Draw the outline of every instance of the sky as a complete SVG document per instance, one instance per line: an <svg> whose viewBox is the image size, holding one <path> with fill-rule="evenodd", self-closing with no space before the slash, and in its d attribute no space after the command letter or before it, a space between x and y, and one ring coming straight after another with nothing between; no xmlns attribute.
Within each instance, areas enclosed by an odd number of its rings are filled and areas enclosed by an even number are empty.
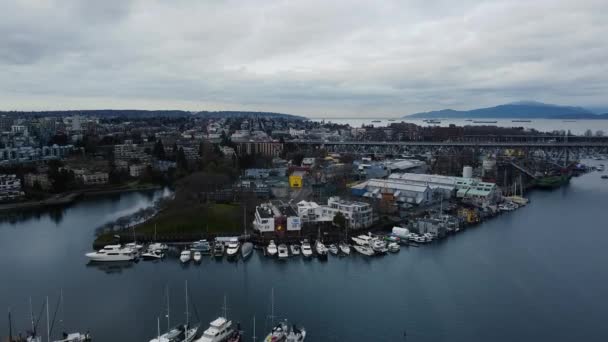
<svg viewBox="0 0 608 342"><path fill-rule="evenodd" d="M273 1L133 0L86 1L78 0L1 0L0 5L0 110L123 109L243 110L270 111L296 114L312 117L395 117L422 111L450 108L469 109L523 100L608 109L608 19L608 0L491 0L487 1L451 0L348 1L334 0Z"/></svg>

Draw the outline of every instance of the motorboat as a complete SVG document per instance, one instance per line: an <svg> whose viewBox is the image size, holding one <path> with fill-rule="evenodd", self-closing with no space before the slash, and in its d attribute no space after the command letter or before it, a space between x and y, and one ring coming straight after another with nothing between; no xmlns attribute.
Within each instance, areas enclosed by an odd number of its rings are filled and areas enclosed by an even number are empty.
<svg viewBox="0 0 608 342"><path fill-rule="evenodd" d="M129 261L134 261L137 257L137 252L131 248L123 247L120 245L107 245L102 249L95 252L85 253L86 257L92 261L99 262L110 262Z"/></svg>
<svg viewBox="0 0 608 342"><path fill-rule="evenodd" d="M296 328L294 325L291 329L286 322L280 322L272 328L270 333L264 340L264 342L303 342L306 336L306 332L304 328Z"/></svg>
<svg viewBox="0 0 608 342"><path fill-rule="evenodd" d="M211 246L207 240L203 239L198 241L197 241L192 244L191 249L194 251L200 251L202 255L207 255L211 254Z"/></svg>
<svg viewBox="0 0 608 342"><path fill-rule="evenodd" d="M339 245L340 252L346 255L349 255L351 251L350 248L349 244L345 242L340 242Z"/></svg>
<svg viewBox="0 0 608 342"><path fill-rule="evenodd" d="M355 244L362 246L371 246L372 237L367 235L358 235L360 236L350 238L355 242Z"/></svg>
<svg viewBox="0 0 608 342"><path fill-rule="evenodd" d="M315 243L315 250L317 254L317 256L321 259L326 259L328 254L328 250L326 246L319 240L318 239Z"/></svg>
<svg viewBox="0 0 608 342"><path fill-rule="evenodd" d="M390 242L387 247L389 252L394 253L396 253L400 251L400 246L399 244L395 242Z"/></svg>
<svg viewBox="0 0 608 342"><path fill-rule="evenodd" d="M220 241L216 241L213 247L213 254L216 258L220 258L223 257L225 249L225 245L221 242Z"/></svg>
<svg viewBox="0 0 608 342"><path fill-rule="evenodd" d="M289 246L290 250L292 255L296 256L301 254L301 250L300 246L296 244L293 244Z"/></svg>
<svg viewBox="0 0 608 342"><path fill-rule="evenodd" d="M227 247L226 252L228 258L234 258L238 257L238 253L240 248L240 244L238 240L239 239L231 239L228 243Z"/></svg>
<svg viewBox="0 0 608 342"><path fill-rule="evenodd" d="M329 252L334 255L338 255L339 254L339 250L337 246L338 245L332 244L330 244L328 248Z"/></svg>
<svg viewBox="0 0 608 342"><path fill-rule="evenodd" d="M199 251L195 251L193 255L193 260L198 263L201 262L202 256L201 252Z"/></svg>
<svg viewBox="0 0 608 342"><path fill-rule="evenodd" d="M367 256L371 256L375 254L372 248L368 246L355 245L351 246L359 253Z"/></svg>
<svg viewBox="0 0 608 342"><path fill-rule="evenodd" d="M285 259L289 257L288 249L287 245L283 244L280 244L278 247L278 255L279 259Z"/></svg>
<svg viewBox="0 0 608 342"><path fill-rule="evenodd" d="M313 254L313 252L310 244L308 240L305 239L302 243L301 246L301 251L303 256L307 258L312 256Z"/></svg>
<svg viewBox="0 0 608 342"><path fill-rule="evenodd" d="M54 340L53 342L87 342L92 340L92 339L89 333L85 333L85 334L77 332L73 333L63 333L62 339L58 340Z"/></svg>
<svg viewBox="0 0 608 342"><path fill-rule="evenodd" d="M137 242L134 242L125 244L126 249L127 248L130 248L139 253L140 252L142 251L144 246L136 243Z"/></svg>
<svg viewBox="0 0 608 342"><path fill-rule="evenodd" d="M164 251L168 250L168 245L161 243L152 243L148 245L148 250L155 250Z"/></svg>
<svg viewBox="0 0 608 342"><path fill-rule="evenodd" d="M219 317L211 322L210 325L204 332L200 338L195 341L198 342L226 342L229 338L233 336L236 331L232 324L233 322L223 317Z"/></svg>
<svg viewBox="0 0 608 342"><path fill-rule="evenodd" d="M426 242L432 242L435 238L435 236L431 233L426 233L422 236L425 238Z"/></svg>
<svg viewBox="0 0 608 342"><path fill-rule="evenodd" d="M191 257L191 251L187 249L186 249L182 251L180 255L180 260L182 263L186 263L190 261Z"/></svg>
<svg viewBox="0 0 608 342"><path fill-rule="evenodd" d="M377 254L386 254L388 251L386 243L384 241L377 239L373 239L371 242L371 247L373 251Z"/></svg>
<svg viewBox="0 0 608 342"><path fill-rule="evenodd" d="M164 258L165 255L163 251L159 249L148 249L146 252L141 255L141 257L145 260L156 260Z"/></svg>
<svg viewBox="0 0 608 342"><path fill-rule="evenodd" d="M241 255L243 259L245 259L249 257L253 253L254 247L253 243L249 242L244 242L241 248Z"/></svg>
<svg viewBox="0 0 608 342"><path fill-rule="evenodd" d="M193 341L198 331L198 326L192 327L187 324L183 324L185 325L180 325L173 328L167 332L161 335L156 338L150 340L150 342L189 342Z"/></svg>
<svg viewBox="0 0 608 342"><path fill-rule="evenodd" d="M277 255L278 250L274 240L270 240L268 247L267 245L266 251L267 255L273 257Z"/></svg>

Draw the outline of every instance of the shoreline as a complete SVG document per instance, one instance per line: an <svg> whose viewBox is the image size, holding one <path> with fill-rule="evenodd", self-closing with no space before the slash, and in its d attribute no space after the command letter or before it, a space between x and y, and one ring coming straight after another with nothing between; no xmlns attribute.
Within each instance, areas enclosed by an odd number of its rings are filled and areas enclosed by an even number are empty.
<svg viewBox="0 0 608 342"><path fill-rule="evenodd" d="M73 203L80 198L92 198L100 196L141 191L159 190L164 187L161 185L148 185L140 187L128 187L122 186L104 189L96 189L98 188L80 190L67 193L57 194L43 200L35 201L30 201L14 203L9 203L0 205L0 212L15 210L31 209L48 207L66 205Z"/></svg>

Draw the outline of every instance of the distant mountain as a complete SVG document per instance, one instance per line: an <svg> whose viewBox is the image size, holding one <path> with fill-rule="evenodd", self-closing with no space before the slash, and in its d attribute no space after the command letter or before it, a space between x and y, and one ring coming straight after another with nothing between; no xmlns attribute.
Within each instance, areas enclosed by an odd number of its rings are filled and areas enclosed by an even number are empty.
<svg viewBox="0 0 608 342"><path fill-rule="evenodd" d="M479 118L502 119L506 118L511 119L608 119L608 116L595 114L589 110L579 107L561 106L531 101L521 101L492 107L461 111L449 109L419 113L403 116L407 118L424 118L435 119L439 118L450 119L470 119Z"/></svg>
<svg viewBox="0 0 608 342"><path fill-rule="evenodd" d="M195 113L197 115L210 118L222 118L245 117L272 118L280 118L296 120L307 120L307 118L302 116L281 113L267 112L238 111L203 111Z"/></svg>

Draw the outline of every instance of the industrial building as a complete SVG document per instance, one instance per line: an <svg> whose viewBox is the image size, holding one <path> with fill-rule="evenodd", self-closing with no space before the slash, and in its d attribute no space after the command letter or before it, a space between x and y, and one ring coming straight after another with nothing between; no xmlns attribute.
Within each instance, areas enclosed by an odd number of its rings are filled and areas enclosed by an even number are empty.
<svg viewBox="0 0 608 342"><path fill-rule="evenodd" d="M347 220L349 227L354 229L371 227L375 219L371 205L364 202L343 200L338 197L329 197L327 205L320 205L314 202L301 201L297 204L298 214L303 222L317 223L326 222L333 222L334 217L338 212L342 213Z"/></svg>

